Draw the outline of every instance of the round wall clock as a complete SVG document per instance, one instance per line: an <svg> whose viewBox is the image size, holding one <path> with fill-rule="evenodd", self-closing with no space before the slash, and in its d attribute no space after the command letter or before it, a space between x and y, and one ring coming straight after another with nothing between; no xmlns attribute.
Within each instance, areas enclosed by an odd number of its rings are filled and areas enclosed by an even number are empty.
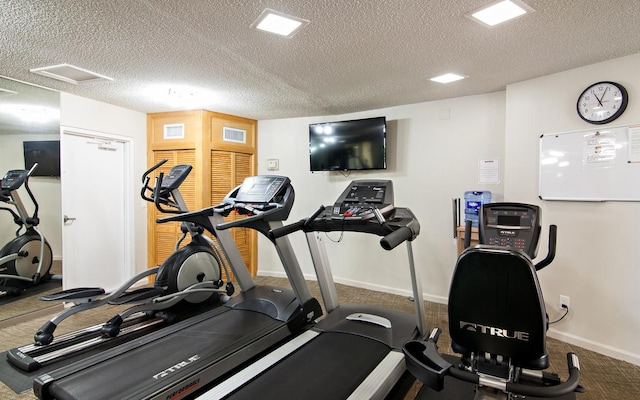
<svg viewBox="0 0 640 400"><path fill-rule="evenodd" d="M579 97L577 101L577 111L579 116L585 121L594 124L604 124L612 121L619 117L626 109L628 101L628 94L625 88L621 84L608 81L604 81L593 84L585 89Z"/></svg>

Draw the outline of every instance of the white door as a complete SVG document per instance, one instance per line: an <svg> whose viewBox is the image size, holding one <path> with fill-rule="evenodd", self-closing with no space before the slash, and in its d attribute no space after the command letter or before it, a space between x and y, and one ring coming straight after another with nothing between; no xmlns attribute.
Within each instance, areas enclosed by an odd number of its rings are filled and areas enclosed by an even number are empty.
<svg viewBox="0 0 640 400"><path fill-rule="evenodd" d="M128 142L97 135L87 136L87 132L68 131L63 127L61 149L62 208L65 219L63 226L63 289L79 287L102 287L109 292L129 277L131 272L131 251L127 225L129 206L127 184L130 179L130 164L128 154Z"/></svg>

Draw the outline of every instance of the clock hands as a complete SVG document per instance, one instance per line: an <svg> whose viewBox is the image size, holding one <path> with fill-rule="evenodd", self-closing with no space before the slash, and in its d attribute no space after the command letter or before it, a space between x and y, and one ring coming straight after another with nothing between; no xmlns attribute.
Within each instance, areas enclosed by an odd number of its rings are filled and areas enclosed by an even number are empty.
<svg viewBox="0 0 640 400"><path fill-rule="evenodd" d="M595 92L596 91L592 90L592 93L598 102L599 106L602 107L603 107L603 105L600 97L599 99ZM603 95L602 97L604 97L604 92ZM605 88L605 92L606 94L606 90Z"/></svg>
<svg viewBox="0 0 640 400"><path fill-rule="evenodd" d="M606 93L609 88L610 87L606 87L601 97L599 99L598 96L594 93L596 92L592 90L592 93L597 100L598 102L601 107L605 107L604 106L602 102Z"/></svg>

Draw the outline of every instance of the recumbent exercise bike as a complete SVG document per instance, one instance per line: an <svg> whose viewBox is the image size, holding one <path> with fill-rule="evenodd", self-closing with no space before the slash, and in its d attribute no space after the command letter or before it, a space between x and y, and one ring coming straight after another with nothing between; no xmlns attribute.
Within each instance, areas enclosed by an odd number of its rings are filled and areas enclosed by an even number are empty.
<svg viewBox="0 0 640 400"><path fill-rule="evenodd" d="M441 399L446 398L467 399L511 399L521 396L574 398L574 392L584 391L579 385L580 371L578 357L572 353L567 354L569 378L563 383L556 374L542 372L550 365L545 342L549 322L536 272L550 264L555 256L557 227L551 224L549 231L549 254L535 266L532 260L536 256L540 231L540 207L515 203L489 203L481 207L479 231L480 246L469 247L471 226L467 224L465 246L457 261L450 288L448 307L449 329L453 350L463 356L457 361L451 356L442 356L436 348L441 329L435 328L426 341L416 340L406 343L403 348L409 372L425 384L417 398Z"/></svg>

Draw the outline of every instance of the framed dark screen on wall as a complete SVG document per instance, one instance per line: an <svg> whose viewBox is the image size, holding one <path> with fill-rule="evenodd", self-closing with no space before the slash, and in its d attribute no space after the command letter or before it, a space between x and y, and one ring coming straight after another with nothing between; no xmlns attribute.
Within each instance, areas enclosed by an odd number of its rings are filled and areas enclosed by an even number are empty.
<svg viewBox="0 0 640 400"><path fill-rule="evenodd" d="M60 177L60 143L59 139L54 141L24 141L23 144L25 164L25 169L29 169L37 162L38 166L31 176L43 176Z"/></svg>

